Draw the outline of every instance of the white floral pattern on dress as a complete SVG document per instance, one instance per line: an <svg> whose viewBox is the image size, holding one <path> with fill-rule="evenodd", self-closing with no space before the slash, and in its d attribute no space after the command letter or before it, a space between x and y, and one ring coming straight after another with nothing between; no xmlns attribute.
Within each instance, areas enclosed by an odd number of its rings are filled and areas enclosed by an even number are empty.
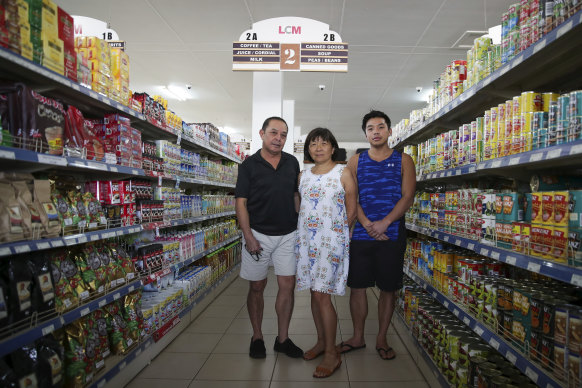
<svg viewBox="0 0 582 388"><path fill-rule="evenodd" d="M296 249L297 267L297 290L309 289L329 294L344 295L345 291L349 266L349 231L345 206L345 192L340 180L344 166L336 165L328 173L320 175L313 174L310 169L302 172L299 190L301 197L301 205L299 214Z"/></svg>

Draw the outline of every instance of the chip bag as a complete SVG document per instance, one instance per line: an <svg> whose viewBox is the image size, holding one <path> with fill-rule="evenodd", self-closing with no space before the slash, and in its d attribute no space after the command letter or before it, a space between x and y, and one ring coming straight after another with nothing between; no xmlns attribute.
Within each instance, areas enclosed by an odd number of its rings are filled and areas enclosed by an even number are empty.
<svg viewBox="0 0 582 388"><path fill-rule="evenodd" d="M104 307L106 313L106 317L111 353L118 355L124 354L129 347L128 342L131 340L128 336L127 324L123 317L123 312L118 302L114 302Z"/></svg>
<svg viewBox="0 0 582 388"><path fill-rule="evenodd" d="M81 276L84 282L93 293L103 293L108 286L107 268L102 263L100 255L97 251L96 246L92 244L89 244L84 247L82 251L75 255L75 261L81 273Z"/></svg>
<svg viewBox="0 0 582 388"><path fill-rule="evenodd" d="M37 340L36 344L38 355L38 366L39 388L59 388L63 386L64 382L64 362L65 358L63 345L51 335L48 335Z"/></svg>
<svg viewBox="0 0 582 388"><path fill-rule="evenodd" d="M56 296L55 301L55 308L58 313L64 312L78 305L79 303L79 297L74 284L82 281L79 276L78 269L74 263L67 258L67 250L59 250L54 253L51 258L51 263L52 275L54 283ZM73 278L74 282L73 284L68 280Z"/></svg>

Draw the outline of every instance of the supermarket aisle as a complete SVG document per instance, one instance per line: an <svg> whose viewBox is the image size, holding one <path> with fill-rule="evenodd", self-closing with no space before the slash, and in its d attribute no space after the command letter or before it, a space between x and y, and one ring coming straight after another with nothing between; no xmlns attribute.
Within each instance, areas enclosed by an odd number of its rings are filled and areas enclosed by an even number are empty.
<svg viewBox="0 0 582 388"><path fill-rule="evenodd" d="M388 341L397 353L396 360L384 361L379 358L374 348L377 326L376 297L370 290L368 296L370 311L366 325L366 336L367 348L344 355L341 369L328 379L320 380L313 378L312 374L319 361L315 360L309 362L299 359L291 359L284 355L276 353L272 350L277 331L276 317L274 306L277 287L275 277L271 271L265 295L265 308L263 328L268 357L263 360L252 359L247 355L252 331L248 318L245 299L249 283L238 278L179 336L129 384L127 388L172 387L180 388L193 387L261 387L265 388L308 387L368 388L385 386L388 381L394 386L408 388L421 388L429 386L395 331L390 329ZM290 328L290 336L297 345L307 350L316 341L315 328L311 316L309 292L297 292L295 308ZM349 295L334 298L339 318L338 341L349 338L352 330L349 309Z"/></svg>

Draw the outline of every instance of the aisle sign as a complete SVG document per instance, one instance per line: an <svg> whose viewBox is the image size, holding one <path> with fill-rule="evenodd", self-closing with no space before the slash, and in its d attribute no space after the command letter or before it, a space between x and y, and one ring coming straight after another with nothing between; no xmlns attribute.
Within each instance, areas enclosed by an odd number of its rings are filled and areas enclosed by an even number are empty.
<svg viewBox="0 0 582 388"><path fill-rule="evenodd" d="M119 37L117 33L113 30L109 28L107 23L103 21L89 17L74 15L72 15L74 22L74 36L95 36L101 39L109 41L118 41Z"/></svg>
<svg viewBox="0 0 582 388"><path fill-rule="evenodd" d="M311 19L295 17L283 17L264 20L253 24L253 28L242 33L238 41L233 42L233 71L307 71L348 72L348 44L341 41L340 35L334 31L330 30L327 24Z"/></svg>

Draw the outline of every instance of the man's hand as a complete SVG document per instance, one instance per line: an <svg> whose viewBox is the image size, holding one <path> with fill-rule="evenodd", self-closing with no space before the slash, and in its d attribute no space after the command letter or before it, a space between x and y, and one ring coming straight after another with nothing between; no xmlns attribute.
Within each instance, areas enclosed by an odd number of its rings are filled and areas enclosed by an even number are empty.
<svg viewBox="0 0 582 388"><path fill-rule="evenodd" d="M383 220L372 222L368 222L367 224L363 225L369 235L373 238L379 241L385 241L390 239L385 233L391 222L383 219Z"/></svg>
<svg viewBox="0 0 582 388"><path fill-rule="evenodd" d="M256 238L251 234L249 237L245 236L245 247L247 251L251 254L257 254L261 252L262 248L260 244Z"/></svg>

